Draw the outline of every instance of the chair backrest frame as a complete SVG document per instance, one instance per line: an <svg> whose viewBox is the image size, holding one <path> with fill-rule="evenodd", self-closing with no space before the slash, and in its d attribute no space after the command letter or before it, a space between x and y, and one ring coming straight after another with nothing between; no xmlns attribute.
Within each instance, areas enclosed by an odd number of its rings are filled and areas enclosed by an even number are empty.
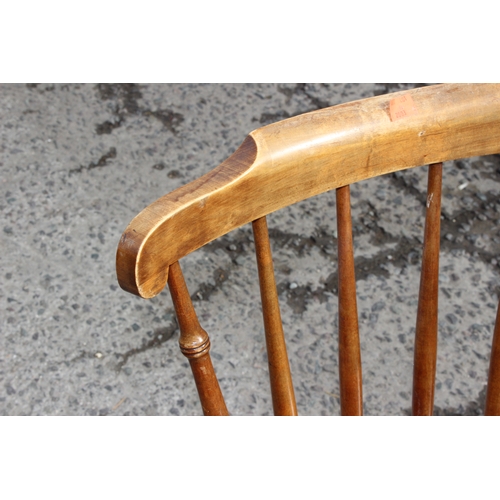
<svg viewBox="0 0 500 500"><path fill-rule="evenodd" d="M121 288L145 298L157 295L168 281L179 322L181 350L190 360L204 413L208 415L228 414L209 355L210 341L198 322L177 260L245 223L252 222L255 242L274 409L277 415L296 415L297 411L281 321L267 227L266 214L328 190L337 189L339 308L339 369L342 415L361 415L363 410L361 360L357 312L349 185L367 178L430 163L424 243L415 343L413 413L417 415L432 415L437 352L439 260L442 162L467 157L500 153L500 84L456 84L420 88L350 103L309 113L258 129L250 133L237 151L213 171L159 199L135 217L121 237L117 253L117 274ZM500 414L500 307L494 333L486 407L486 414Z"/></svg>
<svg viewBox="0 0 500 500"><path fill-rule="evenodd" d="M308 113L260 128L250 133L236 152L220 165L204 176L158 199L133 219L123 234L118 247L116 261L118 280L121 288L145 298L152 298L166 286L169 265L191 252L234 229L282 208L320 193L380 175L412 167L474 156L493 154L500 152L500 84L444 84L365 99ZM391 118L391 102L401 97L412 98L416 111L412 115L399 119ZM191 230L194 224L199 229L195 232Z"/></svg>

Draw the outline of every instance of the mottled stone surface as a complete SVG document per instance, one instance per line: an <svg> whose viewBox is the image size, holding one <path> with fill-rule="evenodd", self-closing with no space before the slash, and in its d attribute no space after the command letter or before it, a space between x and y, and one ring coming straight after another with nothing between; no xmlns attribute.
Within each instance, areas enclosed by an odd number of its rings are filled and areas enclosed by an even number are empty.
<svg viewBox="0 0 500 500"><path fill-rule="evenodd" d="M0 85L0 277L0 415L198 415L201 411L188 363L177 347L178 332L168 291L147 302L119 289L115 275L115 252L122 231L138 212L157 198L212 169L233 152L250 130L283 118L326 106L416 86L412 84L284 84L82 85ZM427 170L424 166L353 185L351 189L363 368L364 409L367 415L407 414L411 405L411 376ZM436 398L436 414L481 414L493 325L500 288L500 201L500 161L498 155L446 163L444 169L439 334ZM268 216L284 325L299 410L302 415L339 415L335 194L331 191ZM200 320L211 336L213 361L231 414L262 415L272 414L254 250L250 225L237 230L181 260Z"/></svg>

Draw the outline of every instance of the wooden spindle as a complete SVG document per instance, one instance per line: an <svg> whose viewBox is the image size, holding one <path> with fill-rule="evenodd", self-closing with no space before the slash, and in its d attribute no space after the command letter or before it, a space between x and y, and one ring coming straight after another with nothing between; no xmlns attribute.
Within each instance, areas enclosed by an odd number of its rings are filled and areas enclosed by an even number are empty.
<svg viewBox="0 0 500 500"><path fill-rule="evenodd" d="M254 236L262 305L267 352L274 413L276 415L297 415L297 409L282 323L274 273L273 263L267 225L266 216L252 222Z"/></svg>
<svg viewBox="0 0 500 500"><path fill-rule="evenodd" d="M339 361L341 415L363 415L362 385L362 373L358 321L354 262L352 228L349 185L336 189L338 244L338 286L339 308Z"/></svg>
<svg viewBox="0 0 500 500"><path fill-rule="evenodd" d="M440 230L441 206L442 174L442 163L429 165L423 253L416 327L414 358L413 391L412 411L414 415L429 416L433 414L438 332L438 296L439 274Z"/></svg>
<svg viewBox="0 0 500 500"><path fill-rule="evenodd" d="M485 415L490 416L500 416L500 301L499 304L496 319L491 352L489 372L485 411Z"/></svg>
<svg viewBox="0 0 500 500"><path fill-rule="evenodd" d="M175 262L169 268L168 284L172 297L181 333L179 343L181 351L189 360L198 392L204 415L209 416L228 415L228 411L215 374L209 353L210 347L210 341L207 333L200 325L187 288L179 263Z"/></svg>

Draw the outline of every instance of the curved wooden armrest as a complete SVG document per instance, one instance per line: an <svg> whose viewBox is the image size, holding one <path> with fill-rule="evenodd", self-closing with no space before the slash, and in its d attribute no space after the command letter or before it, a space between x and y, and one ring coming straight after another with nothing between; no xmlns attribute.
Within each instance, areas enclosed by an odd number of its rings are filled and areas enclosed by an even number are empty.
<svg viewBox="0 0 500 500"><path fill-rule="evenodd" d="M284 207L317 194L375 176L411 167L455 159L500 152L500 84L445 84L411 90L348 103L308 113L260 128L250 133L237 151L219 166L204 176L160 198L135 217L122 235L117 252L117 273L120 287L143 298L151 298L163 289L167 281L169 266L192 251L244 224ZM413 105L406 109L406 117L391 112L391 102L404 96Z"/></svg>

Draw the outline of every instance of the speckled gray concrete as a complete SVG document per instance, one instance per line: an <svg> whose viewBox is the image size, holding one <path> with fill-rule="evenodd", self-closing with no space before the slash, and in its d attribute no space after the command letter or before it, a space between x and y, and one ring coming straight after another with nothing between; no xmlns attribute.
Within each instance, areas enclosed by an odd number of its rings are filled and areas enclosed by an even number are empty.
<svg viewBox="0 0 500 500"><path fill-rule="evenodd" d="M198 415L200 408L188 365L177 347L178 334L168 291L147 302L119 289L115 275L115 250L123 229L138 212L157 198L212 169L234 151L251 129L292 115L414 85L371 84L283 85L41 85L0 85L0 146L1 280L0 414L10 415ZM412 342L418 289L426 179L425 166L352 186L352 196L366 415L407 414L411 403ZM481 414L495 311L500 288L499 252L500 248L500 162L497 156L445 164L440 289L440 331L436 398L437 414ZM326 193L269 216L276 272L299 410L302 415L339 415L337 362L336 229L334 193ZM213 360L231 413L242 415L272 414L251 228L244 227L186 257L181 263L203 325L211 336Z"/></svg>

